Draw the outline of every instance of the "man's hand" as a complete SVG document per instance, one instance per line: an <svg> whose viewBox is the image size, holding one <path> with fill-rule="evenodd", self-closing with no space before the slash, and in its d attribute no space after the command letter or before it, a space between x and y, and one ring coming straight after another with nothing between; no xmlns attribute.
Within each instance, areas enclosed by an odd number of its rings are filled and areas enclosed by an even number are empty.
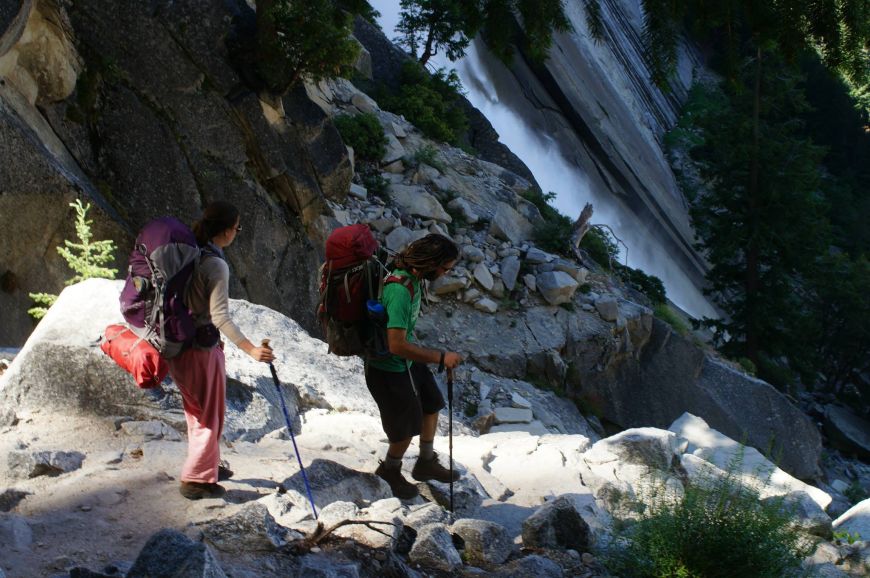
<svg viewBox="0 0 870 578"><path fill-rule="evenodd" d="M457 367L462 361L462 356L458 353L449 351L445 352L444 359L444 366L448 369L453 369Z"/></svg>

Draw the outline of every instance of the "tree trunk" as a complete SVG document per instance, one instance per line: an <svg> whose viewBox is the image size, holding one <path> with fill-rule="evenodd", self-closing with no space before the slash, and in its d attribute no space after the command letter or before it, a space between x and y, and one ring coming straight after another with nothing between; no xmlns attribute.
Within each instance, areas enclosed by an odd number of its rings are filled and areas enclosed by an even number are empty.
<svg viewBox="0 0 870 578"><path fill-rule="evenodd" d="M424 68L428 61L434 54L433 47L434 41L435 25L436 25L434 21L430 23L424 50L420 57L419 62Z"/></svg>
<svg viewBox="0 0 870 578"><path fill-rule="evenodd" d="M757 235L761 226L759 201L760 143L760 114L762 59L763 53L759 43L757 50L753 97L752 144L750 151L750 168L748 196L749 229L750 233L746 256L746 276L745 280L746 302L746 356L757 365L759 360L758 302L759 278L759 249Z"/></svg>

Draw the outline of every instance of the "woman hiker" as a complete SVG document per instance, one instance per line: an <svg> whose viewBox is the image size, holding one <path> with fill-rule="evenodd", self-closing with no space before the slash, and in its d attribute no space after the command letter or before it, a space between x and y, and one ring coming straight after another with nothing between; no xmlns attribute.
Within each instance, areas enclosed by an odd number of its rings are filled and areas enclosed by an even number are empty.
<svg viewBox="0 0 870 578"><path fill-rule="evenodd" d="M194 224L193 230L204 253L189 286L186 303L192 312L197 328L196 344L168 361L170 375L181 391L188 432L188 454L182 470L180 492L184 497L192 500L220 497L226 492L217 482L231 477L233 472L220 465L219 443L224 423L226 379L223 345L217 330L255 360L268 363L274 359L271 349L253 345L230 318L228 304L229 269L222 251L231 244L241 229L239 210L230 203L218 201L210 204L205 208L202 218Z"/></svg>
<svg viewBox="0 0 870 578"><path fill-rule="evenodd" d="M432 281L452 269L459 257L458 247L443 235L431 234L412 243L396 257L397 267L383 290L382 301L388 315L387 336L391 356L383 360L370 360L365 367L366 383L379 409L383 428L388 438L389 444L385 459L381 462L375 473L389 484L394 496L408 500L418 494L417 486L405 480L401 472L402 459L414 436L419 435L419 455L411 474L416 481L435 480L446 483L457 480L458 476L440 464L433 449L433 441L437 429L438 413L445 405L444 399L427 364L438 364L442 368L454 368L462 361L459 353L426 348L416 344L413 332L420 310L422 280Z"/></svg>

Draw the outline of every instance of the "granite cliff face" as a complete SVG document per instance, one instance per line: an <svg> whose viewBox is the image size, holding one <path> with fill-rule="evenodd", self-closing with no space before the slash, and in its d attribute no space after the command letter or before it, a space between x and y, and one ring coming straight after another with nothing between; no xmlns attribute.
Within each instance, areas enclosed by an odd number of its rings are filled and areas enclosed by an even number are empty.
<svg viewBox="0 0 870 578"><path fill-rule="evenodd" d="M75 238L68 204L78 196L91 203L96 238L113 238L119 246L116 266L122 269L135 231L150 218L170 213L190 223L212 199L230 199L242 208L245 228L253 232L238 238L239 249L228 257L235 274L233 294L273 306L313 329L314 276L297 274L318 268L319 225L328 199L340 200L346 195L353 170L346 147L328 117L306 97L302 87L282 98L259 98L230 63L244 53L254 15L246 3L202 0L182 3L77 2L64 8L53 2L4 1L0 49L0 208L4 225L0 234L0 272L2 276L0 342L20 345L33 327L25 312L30 302L27 292L58 291L69 271L54 249L65 239Z"/></svg>
<svg viewBox="0 0 870 578"><path fill-rule="evenodd" d="M582 185L615 205L627 218L621 229L631 231L630 253L647 252L644 262L672 259L692 284L701 287L706 267L703 258L692 247L694 235L689 222L688 209L663 150L662 137L675 123L694 76L701 66L695 49L683 43L679 50L676 74L668 91L652 83L641 40L643 23L640 2L633 0L602 0L603 38L599 41L593 38L588 28L582 2L565 2L565 8L574 31L556 35L547 60L538 64L519 51L508 68L477 42L470 56L472 62L460 68L465 83L498 109L515 114L554 149L582 176ZM667 255L656 254L643 244L644 239L656 239ZM570 185L564 184L559 193L571 194ZM577 199L577 212L584 202ZM546 150L537 152L546 157Z"/></svg>

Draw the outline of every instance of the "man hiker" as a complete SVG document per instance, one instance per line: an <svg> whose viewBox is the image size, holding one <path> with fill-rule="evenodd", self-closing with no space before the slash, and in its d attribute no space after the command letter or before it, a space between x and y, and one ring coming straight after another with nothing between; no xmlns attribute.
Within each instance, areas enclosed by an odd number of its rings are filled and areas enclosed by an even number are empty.
<svg viewBox="0 0 870 578"><path fill-rule="evenodd" d="M387 338L391 356L385 359L367 361L365 374L367 386L379 408L382 424L389 442L386 458L381 462L375 473L389 484L395 497L409 499L418 495L417 487L405 479L401 473L402 459L414 436L419 435L419 456L411 474L415 481L435 480L446 483L457 480L459 476L440 464L433 449L439 410L445 407L445 401L427 364L439 364L439 369L456 367L462 359L459 353L426 348L416 344L413 332L421 308L421 280L431 281L451 270L458 260L459 250L451 240L442 235L431 234L412 243L396 257L396 268L383 288L382 301L388 315Z"/></svg>

